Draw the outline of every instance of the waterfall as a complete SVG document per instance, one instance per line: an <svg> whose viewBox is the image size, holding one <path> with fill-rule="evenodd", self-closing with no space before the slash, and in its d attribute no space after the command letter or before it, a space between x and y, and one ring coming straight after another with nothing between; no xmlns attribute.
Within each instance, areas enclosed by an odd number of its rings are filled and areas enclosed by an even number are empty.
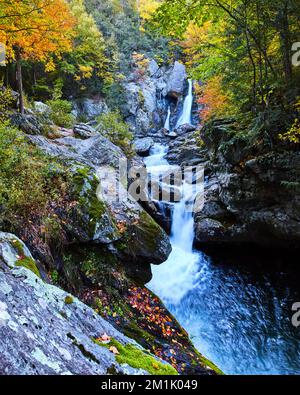
<svg viewBox="0 0 300 395"><path fill-rule="evenodd" d="M189 83L189 87L188 94L185 99L184 102L182 115L180 117L176 125L176 129L177 128L185 124L191 124L192 122L191 117L193 102L193 82L190 78L188 81Z"/></svg>
<svg viewBox="0 0 300 395"><path fill-rule="evenodd" d="M168 130L169 132L170 130L170 125L171 109L169 105L168 110L168 112L164 127L164 129Z"/></svg>
<svg viewBox="0 0 300 395"><path fill-rule="evenodd" d="M191 195L190 192L190 185L184 183L181 189L182 198L180 202L175 204L174 206L172 218L171 237L171 242L173 246L177 246L183 251L188 253L192 253L193 248L194 234L194 222L192 210L187 209L190 202Z"/></svg>
<svg viewBox="0 0 300 395"><path fill-rule="evenodd" d="M151 148L150 152L150 156L146 157L144 160L144 162L146 166L151 173L151 167L157 167L161 166L168 165L168 161L164 158L168 151L168 147L165 146L161 144L156 144Z"/></svg>
<svg viewBox="0 0 300 395"><path fill-rule="evenodd" d="M164 298L175 304L179 303L186 293L194 287L197 279L197 265L199 258L198 254L193 252L194 230L194 223L192 210L188 207L194 199L196 193L194 185L186 179L180 187L181 195L181 200L173 205L171 236L172 252L166 262L158 266L152 265L153 280L148 284L149 288ZM153 177L157 177L157 174L163 174L173 169L164 157L168 151L168 147L158 144L152 148L149 158L145 158L145 163L149 172ZM161 201L161 205L165 204Z"/></svg>

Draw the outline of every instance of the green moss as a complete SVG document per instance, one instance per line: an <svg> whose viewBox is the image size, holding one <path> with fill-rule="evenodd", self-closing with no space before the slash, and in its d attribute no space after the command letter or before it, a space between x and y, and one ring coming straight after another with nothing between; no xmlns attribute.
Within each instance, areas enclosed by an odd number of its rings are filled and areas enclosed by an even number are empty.
<svg viewBox="0 0 300 395"><path fill-rule="evenodd" d="M23 245L19 240L13 240L13 246L16 251L18 255L23 256L25 255Z"/></svg>
<svg viewBox="0 0 300 395"><path fill-rule="evenodd" d="M157 243L163 236L162 230L160 226L153 220L151 216L144 211L142 211L138 223L131 227L131 232L126 237L125 244L126 242L126 249L129 254L133 256L137 256L144 251L147 251L155 253L157 250Z"/></svg>
<svg viewBox="0 0 300 395"><path fill-rule="evenodd" d="M83 344L79 343L78 342L74 336L70 333L68 333L67 336L72 340L73 344L74 345L80 350L83 356L91 361L96 362L94 363L100 364L99 360L96 357L96 356L87 350L86 349Z"/></svg>
<svg viewBox="0 0 300 395"><path fill-rule="evenodd" d="M215 371L216 373L220 375L224 375L224 373L212 362L206 358L196 350L196 352L201 361L201 362L203 365L208 367Z"/></svg>
<svg viewBox="0 0 300 395"><path fill-rule="evenodd" d="M139 343L145 346L150 343L152 344L152 345L156 343L156 338L150 333L142 329L138 326L136 322L132 321L130 321L124 330L124 334L128 337L133 339Z"/></svg>
<svg viewBox="0 0 300 395"><path fill-rule="evenodd" d="M28 257L23 257L25 258L20 259L15 262L15 266L21 267L25 267L27 269L31 271L37 276L41 279L41 275L39 270L35 262L32 258Z"/></svg>
<svg viewBox="0 0 300 395"><path fill-rule="evenodd" d="M97 193L97 189L99 185L99 181L93 172L93 170L87 167L82 167L77 169L77 173L73 177L73 186L75 197L79 202L82 211L87 213L89 217L89 232L90 236L93 236L95 232L97 224L104 214L109 212L108 211L105 203L98 198Z"/></svg>
<svg viewBox="0 0 300 395"><path fill-rule="evenodd" d="M118 350L119 354L116 354L116 361L120 364L127 364L132 367L137 369L141 369L146 371L154 375L177 375L178 373L175 368L167 364L161 362L154 358L151 354L144 351L138 348L132 344L123 345L114 339L111 339L110 344L104 344L94 339L93 339L96 344L103 347L109 348L113 346Z"/></svg>
<svg viewBox="0 0 300 395"><path fill-rule="evenodd" d="M64 301L65 303L65 304L69 305L73 303L74 301L73 297L69 295L67 296L66 296Z"/></svg>

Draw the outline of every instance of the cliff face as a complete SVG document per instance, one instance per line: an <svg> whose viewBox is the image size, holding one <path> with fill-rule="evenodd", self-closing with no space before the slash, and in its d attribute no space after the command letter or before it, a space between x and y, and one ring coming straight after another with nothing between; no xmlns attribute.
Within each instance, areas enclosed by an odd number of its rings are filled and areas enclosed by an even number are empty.
<svg viewBox="0 0 300 395"><path fill-rule="evenodd" d="M98 277L91 271L89 275L90 285L82 284L81 292L76 293L85 304L71 294L44 281L40 264L34 259L26 245L16 235L0 232L0 348L1 352L0 369L1 374L86 374L163 374L167 375L180 373L215 374L217 368L198 353L191 344L186 333L164 307L157 297L144 288L139 288L121 276L121 271L117 272L116 267L108 266L108 261L93 260L97 270L105 272L106 280L102 276L101 283L93 283ZM91 263L91 256L86 251L80 263L73 250L74 258L69 264L68 271L73 266ZM152 349L153 355L144 349ZM72 287L65 282L65 288ZM132 338L138 339L138 345Z"/></svg>
<svg viewBox="0 0 300 395"><path fill-rule="evenodd" d="M170 163L185 166L202 165L205 170L205 203L203 209L195 215L196 244L201 248L208 246L220 245L225 246L251 244L262 247L283 248L298 248L300 237L300 155L298 151L281 146L270 147L268 141L255 141L247 134L247 130L241 131L235 120L218 119L203 127L200 132L187 132L170 142L167 158Z"/></svg>
<svg viewBox="0 0 300 395"><path fill-rule="evenodd" d="M150 355L141 347L118 331L91 308L61 289L46 283L41 279L35 261L24 243L14 235L0 232L0 348L1 352L0 367L1 374L18 375L56 374L61 375L78 374L82 375L125 374L151 374L151 363L157 366L157 374L176 374L175 369L155 357ZM136 356L135 363L132 362L131 354ZM109 348L113 346L118 350L113 352Z"/></svg>

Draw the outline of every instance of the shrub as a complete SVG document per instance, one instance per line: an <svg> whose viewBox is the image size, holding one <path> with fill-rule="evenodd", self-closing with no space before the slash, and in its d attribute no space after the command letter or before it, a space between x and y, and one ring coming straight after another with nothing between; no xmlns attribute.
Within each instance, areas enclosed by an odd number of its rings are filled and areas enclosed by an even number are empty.
<svg viewBox="0 0 300 395"><path fill-rule="evenodd" d="M116 111L110 112L100 115L97 119L98 125L97 129L105 136L116 145L120 147L128 156L132 156L132 144L133 136L129 129L128 124L124 122L120 113Z"/></svg>
<svg viewBox="0 0 300 395"><path fill-rule="evenodd" d="M19 216L25 218L35 213L43 213L49 200L56 199L61 193L61 189L64 184L61 178L62 176L53 171L53 164L50 159L43 154L39 149L30 144L22 133L5 122L0 124L0 205L1 209L0 214L11 222Z"/></svg>
<svg viewBox="0 0 300 395"><path fill-rule="evenodd" d="M69 102L65 100L59 99L55 99L47 102L47 103L50 107L51 111L50 112L50 117L53 122L57 125L61 127L69 128L73 126L75 122L75 118L71 113L72 108L72 104Z"/></svg>
<svg viewBox="0 0 300 395"><path fill-rule="evenodd" d="M7 89L0 85L0 123L1 121L3 122L6 118L7 120L7 112L10 106L13 104L14 100L11 90Z"/></svg>

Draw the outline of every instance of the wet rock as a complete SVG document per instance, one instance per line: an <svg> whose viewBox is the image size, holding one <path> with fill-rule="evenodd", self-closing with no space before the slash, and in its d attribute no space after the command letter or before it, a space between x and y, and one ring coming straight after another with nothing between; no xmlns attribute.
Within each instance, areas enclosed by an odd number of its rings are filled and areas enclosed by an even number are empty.
<svg viewBox="0 0 300 395"><path fill-rule="evenodd" d="M186 165L192 162L193 166L201 163L205 163L207 160L207 153L199 145L196 137L194 133L192 132L178 137L172 140L169 144L169 150L165 158L172 164L182 165Z"/></svg>
<svg viewBox="0 0 300 395"><path fill-rule="evenodd" d="M135 150L138 155L143 156L148 156L150 152L150 150L154 143L153 139L149 137L146 138L135 140L134 145Z"/></svg>
<svg viewBox="0 0 300 395"><path fill-rule="evenodd" d="M202 131L202 138L206 141L211 170L208 177L208 183L206 189L206 201L203 211L197 214L195 219L196 235L196 240L201 243L222 244L234 244L253 243L264 247L285 248L295 248L299 245L300 237L300 152L278 152L267 149L262 145L254 146L250 144L244 133L240 136L233 131L235 127L232 120L217 120ZM214 221L218 221L218 225Z"/></svg>
<svg viewBox="0 0 300 395"><path fill-rule="evenodd" d="M182 125L176 129L175 130L176 134L180 136L192 132L196 130L196 127L192 125L188 124L183 124L185 125Z"/></svg>
<svg viewBox="0 0 300 395"><path fill-rule="evenodd" d="M196 238L199 243L208 242L222 238L224 235L224 231L225 229L222 223L216 220L208 218L198 221L197 223L196 230Z"/></svg>
<svg viewBox="0 0 300 395"><path fill-rule="evenodd" d="M176 61L170 74L167 83L167 95L173 97L178 98L178 97L183 95L186 87L186 82L187 78L186 69L184 65L183 64Z"/></svg>

